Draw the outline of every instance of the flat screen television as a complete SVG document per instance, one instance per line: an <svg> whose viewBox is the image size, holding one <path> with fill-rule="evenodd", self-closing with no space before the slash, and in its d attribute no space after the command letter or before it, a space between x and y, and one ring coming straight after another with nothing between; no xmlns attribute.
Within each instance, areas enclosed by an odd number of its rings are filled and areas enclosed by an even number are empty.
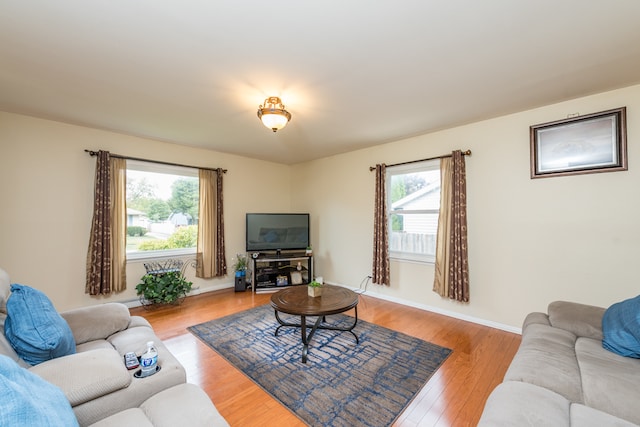
<svg viewBox="0 0 640 427"><path fill-rule="evenodd" d="M297 250L306 249L309 245L310 241L309 224L309 213L246 213L246 248L247 252L273 251L288 250Z"/></svg>

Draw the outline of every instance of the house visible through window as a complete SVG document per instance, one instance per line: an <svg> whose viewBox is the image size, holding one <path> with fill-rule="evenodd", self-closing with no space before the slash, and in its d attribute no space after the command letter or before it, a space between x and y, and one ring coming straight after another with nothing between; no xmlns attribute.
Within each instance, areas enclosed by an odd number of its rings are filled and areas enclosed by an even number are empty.
<svg viewBox="0 0 640 427"><path fill-rule="evenodd" d="M391 259L431 262L435 262L436 239L440 202L440 177L439 160L432 160L423 162L388 167L386 180L389 229L389 250Z"/></svg>
<svg viewBox="0 0 640 427"><path fill-rule="evenodd" d="M127 187L126 192L127 214L127 233L126 242L127 258L131 259L195 253L197 241L199 185L198 169L192 168L166 165L132 160L127 160Z"/></svg>

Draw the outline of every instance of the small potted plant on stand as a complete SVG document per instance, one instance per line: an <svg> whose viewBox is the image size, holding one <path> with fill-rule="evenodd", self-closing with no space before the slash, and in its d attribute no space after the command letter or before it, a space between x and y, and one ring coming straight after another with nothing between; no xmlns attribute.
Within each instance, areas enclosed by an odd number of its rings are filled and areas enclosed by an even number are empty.
<svg viewBox="0 0 640 427"><path fill-rule="evenodd" d="M247 259L246 255L241 254L237 254L236 256L236 260L233 265L235 272L235 276L237 277L242 276L246 276L247 263Z"/></svg>
<svg viewBox="0 0 640 427"><path fill-rule="evenodd" d="M318 278L315 279L317 280L314 280L308 284L308 295L312 297L319 297L322 295L323 285L322 279L321 278L318 282Z"/></svg>

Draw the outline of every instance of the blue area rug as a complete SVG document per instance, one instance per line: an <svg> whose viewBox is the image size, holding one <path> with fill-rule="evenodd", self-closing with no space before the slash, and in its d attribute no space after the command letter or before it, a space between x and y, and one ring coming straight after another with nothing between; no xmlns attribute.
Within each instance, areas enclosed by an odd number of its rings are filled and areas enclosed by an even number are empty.
<svg viewBox="0 0 640 427"><path fill-rule="evenodd" d="M360 341L359 345L350 333L318 329L310 344L307 364L301 362L302 342L299 328L281 328L277 337L273 335L277 325L271 305L264 305L256 308L187 328L196 336L236 367L310 426L342 426L346 427L365 426L378 427L391 425L432 375L450 354L451 350L360 320L354 330ZM341 314L327 317L327 324L346 326L353 323L353 318ZM283 320L299 321L299 317L282 314ZM308 318L309 323L316 318Z"/></svg>

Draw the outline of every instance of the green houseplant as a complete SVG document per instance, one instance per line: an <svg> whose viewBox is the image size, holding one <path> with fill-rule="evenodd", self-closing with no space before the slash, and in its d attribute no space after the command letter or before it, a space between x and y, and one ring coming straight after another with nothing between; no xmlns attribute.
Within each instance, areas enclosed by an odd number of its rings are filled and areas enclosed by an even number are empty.
<svg viewBox="0 0 640 427"><path fill-rule="evenodd" d="M180 271L169 271L162 273L146 274L141 278L141 282L136 286L136 290L141 302L145 306L160 304L180 304L184 299L192 287L192 282L187 281Z"/></svg>
<svg viewBox="0 0 640 427"><path fill-rule="evenodd" d="M236 260L233 265L235 272L236 277L246 276L247 263L247 259L246 255L241 254L237 254L236 259Z"/></svg>
<svg viewBox="0 0 640 427"><path fill-rule="evenodd" d="M312 297L318 297L322 295L322 291L323 283L321 283L315 280L312 280L308 285L308 295Z"/></svg>

